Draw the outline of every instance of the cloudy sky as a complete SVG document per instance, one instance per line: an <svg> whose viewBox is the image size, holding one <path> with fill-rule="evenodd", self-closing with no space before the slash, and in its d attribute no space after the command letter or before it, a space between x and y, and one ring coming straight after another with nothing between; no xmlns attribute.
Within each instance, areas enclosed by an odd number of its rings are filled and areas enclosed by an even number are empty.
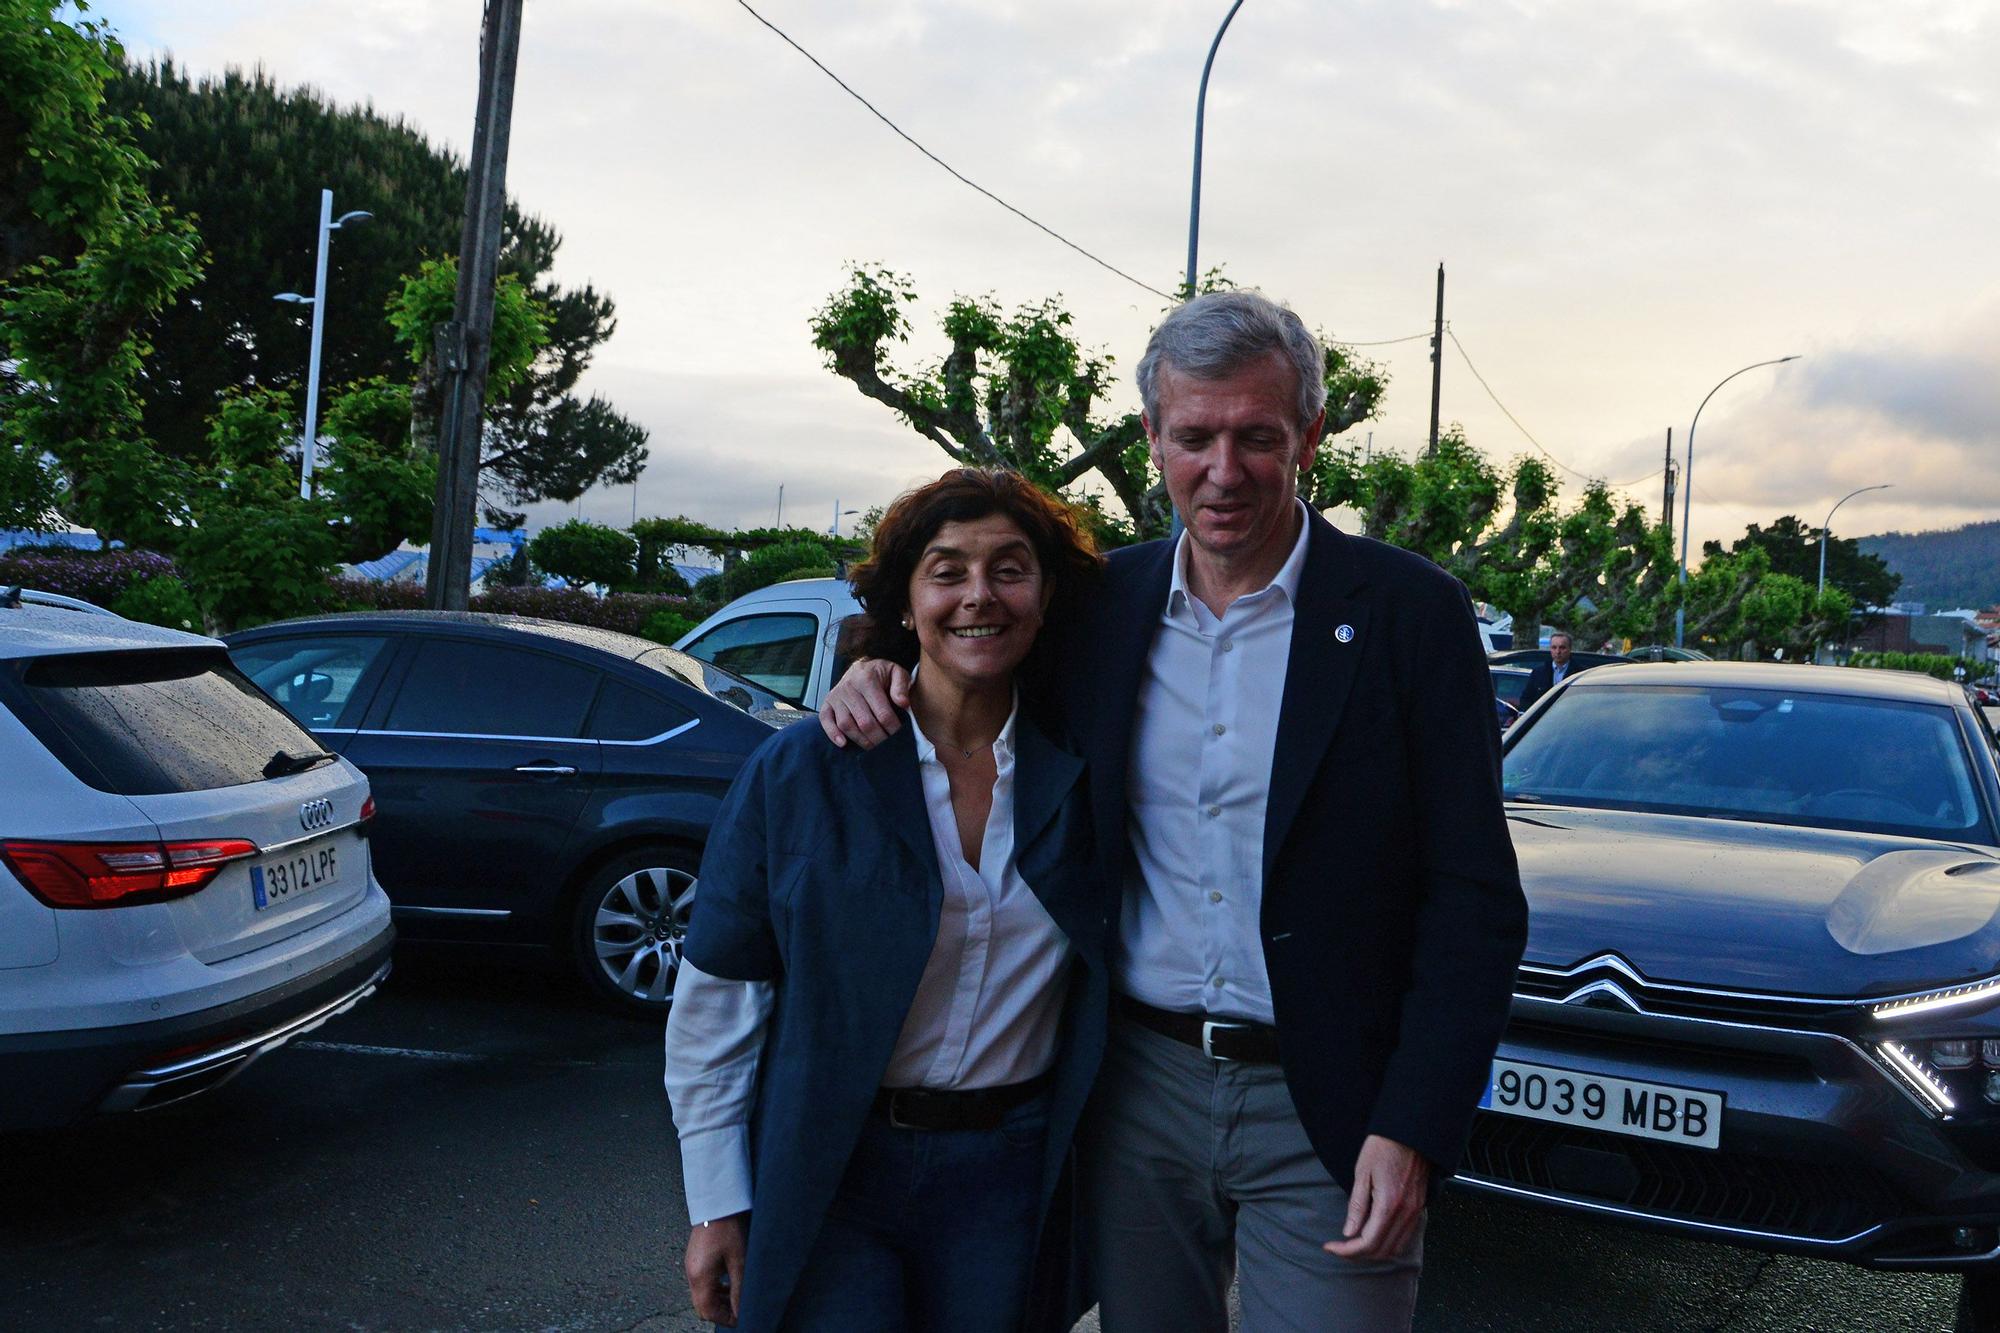
<svg viewBox="0 0 2000 1333"><path fill-rule="evenodd" d="M1209 92L1201 261L1286 301L1334 338L1372 342L1428 332L1436 264L1448 266L1447 320L1505 413L1447 344L1442 412L1501 463L1540 444L1567 470L1614 482L1657 511L1665 430L1680 448L1702 396L1738 366L1796 352L1801 361L1737 378L1707 406L1695 444L1695 542L1793 511L1815 525L1845 491L1890 481L1842 510L1835 533L1940 527L2000 516L2000 95L2000 8L1979 0L1324 0L1248 0L1224 40ZM1009 307L1061 293L1083 338L1129 371L1163 302L986 201L927 161L733 0L529 0L508 186L566 235L557 277L595 283L618 301L620 325L588 382L653 433L636 508L730 524L786 520L820 525L940 471L944 456L820 366L806 322L855 260L907 272L922 295L909 363L937 355L936 318L952 295L990 293ZM1170 289L1184 264L1193 103L1202 61L1227 0L751 0L758 10L959 171L1130 275ZM247 65L408 120L461 152L471 136L480 5L473 0L106 0L98 5L136 55L170 53L195 71ZM1392 377L1375 447L1420 448L1429 417L1429 349L1421 339L1367 349ZM585 516L625 522L635 498L627 487L584 497Z"/></svg>

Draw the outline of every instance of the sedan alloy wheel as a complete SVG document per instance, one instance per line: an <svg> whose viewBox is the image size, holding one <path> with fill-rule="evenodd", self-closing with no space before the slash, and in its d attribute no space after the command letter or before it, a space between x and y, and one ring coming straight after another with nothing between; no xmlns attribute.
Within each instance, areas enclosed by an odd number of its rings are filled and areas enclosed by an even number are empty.
<svg viewBox="0 0 2000 1333"><path fill-rule="evenodd" d="M658 1014L668 1008L696 893L696 875L673 850L661 848L622 858L601 870L590 882L578 903L578 960L594 990L630 1010Z"/></svg>

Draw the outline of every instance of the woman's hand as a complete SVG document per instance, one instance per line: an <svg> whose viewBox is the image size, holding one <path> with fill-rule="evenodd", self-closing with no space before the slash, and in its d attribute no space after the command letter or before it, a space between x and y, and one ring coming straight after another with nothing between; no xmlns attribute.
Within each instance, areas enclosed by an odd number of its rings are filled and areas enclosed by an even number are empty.
<svg viewBox="0 0 2000 1333"><path fill-rule="evenodd" d="M910 706L910 674L905 668L885 660L864 658L856 660L824 699L820 715L821 726L835 746L845 746L850 740L864 749L871 749L901 728L901 719L895 710Z"/></svg>
<svg viewBox="0 0 2000 1333"><path fill-rule="evenodd" d="M684 1258L684 1268L697 1316L720 1326L735 1327L740 1302L750 1213L743 1212L692 1227Z"/></svg>

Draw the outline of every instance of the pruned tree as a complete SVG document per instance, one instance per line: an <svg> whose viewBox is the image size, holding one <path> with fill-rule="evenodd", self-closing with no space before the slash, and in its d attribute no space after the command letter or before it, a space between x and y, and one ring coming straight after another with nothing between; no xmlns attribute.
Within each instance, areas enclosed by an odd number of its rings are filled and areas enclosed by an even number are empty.
<svg viewBox="0 0 2000 1333"><path fill-rule="evenodd" d="M1094 509L1100 539L1116 542L1164 535L1170 523L1170 501L1150 459L1140 413L1105 411L1113 358L1084 348L1072 332L1073 318L1056 296L1006 312L993 297L955 297L940 322L950 349L936 365L915 371L897 368L889 358L890 344L908 341L910 328L903 307L918 299L912 280L887 269L855 267L844 290L834 293L810 321L813 338L830 370L891 410L960 465L1010 468L1053 492L1069 491L1094 473L1107 486L1124 512L1123 518ZM1387 381L1379 369L1327 344L1328 409L1323 438L1334 436L1374 414Z"/></svg>

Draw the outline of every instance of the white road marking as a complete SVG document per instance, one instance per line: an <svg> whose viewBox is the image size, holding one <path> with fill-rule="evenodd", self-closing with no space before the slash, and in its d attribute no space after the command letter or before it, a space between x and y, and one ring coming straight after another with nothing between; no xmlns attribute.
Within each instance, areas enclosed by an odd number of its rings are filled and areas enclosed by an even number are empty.
<svg viewBox="0 0 2000 1333"><path fill-rule="evenodd" d="M322 1041L302 1041L292 1043L294 1049L330 1051L340 1053L372 1055L445 1062L468 1063L486 1062L493 1057L471 1053L438 1051Z"/></svg>

